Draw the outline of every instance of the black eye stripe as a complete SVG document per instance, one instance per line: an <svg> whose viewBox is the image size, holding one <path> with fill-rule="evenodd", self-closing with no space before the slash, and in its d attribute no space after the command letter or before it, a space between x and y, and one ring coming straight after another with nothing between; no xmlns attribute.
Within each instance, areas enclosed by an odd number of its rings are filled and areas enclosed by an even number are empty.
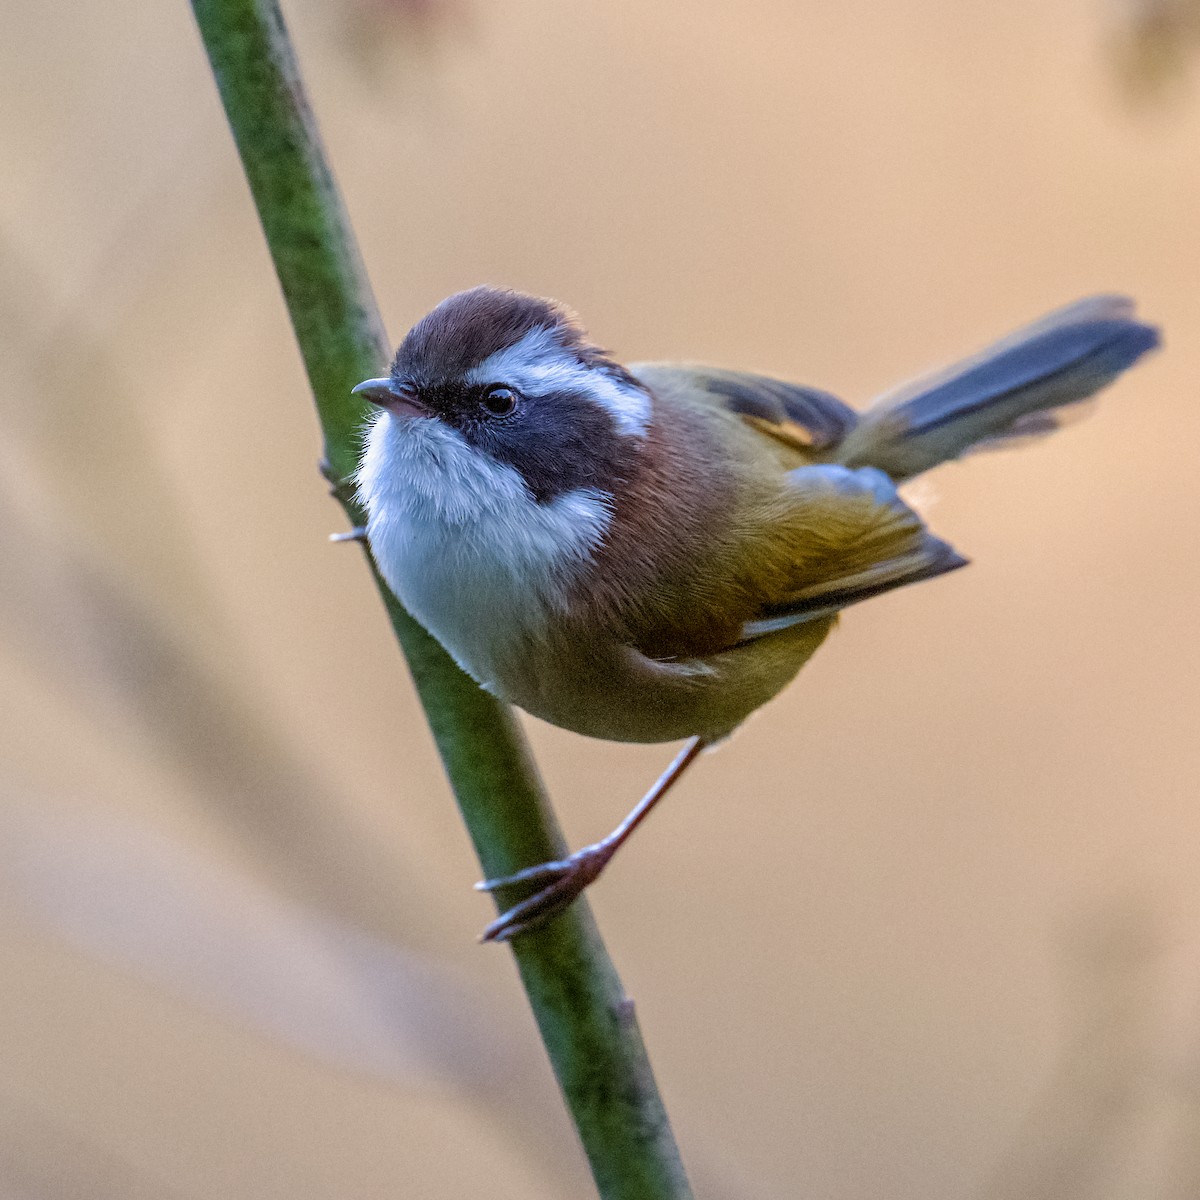
<svg viewBox="0 0 1200 1200"><path fill-rule="evenodd" d="M498 419L480 406L478 420L461 425L462 436L497 460L518 470L537 502L548 503L563 493L583 488L611 493L628 471L636 446L614 430L611 417L587 395L568 391L530 397L517 393L518 407L512 419Z"/></svg>

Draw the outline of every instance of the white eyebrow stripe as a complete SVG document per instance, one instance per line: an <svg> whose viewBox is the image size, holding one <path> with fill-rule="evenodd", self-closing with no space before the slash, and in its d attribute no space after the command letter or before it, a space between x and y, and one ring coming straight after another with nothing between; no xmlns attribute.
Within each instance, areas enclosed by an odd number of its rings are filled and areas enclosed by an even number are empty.
<svg viewBox="0 0 1200 1200"><path fill-rule="evenodd" d="M571 357L559 346L550 327L539 326L512 345L496 352L467 372L464 379L471 384L503 383L531 396L543 395L558 390L583 392L591 396L611 414L620 433L644 438L650 421L651 407L649 396L641 388L624 384L602 370L588 368Z"/></svg>

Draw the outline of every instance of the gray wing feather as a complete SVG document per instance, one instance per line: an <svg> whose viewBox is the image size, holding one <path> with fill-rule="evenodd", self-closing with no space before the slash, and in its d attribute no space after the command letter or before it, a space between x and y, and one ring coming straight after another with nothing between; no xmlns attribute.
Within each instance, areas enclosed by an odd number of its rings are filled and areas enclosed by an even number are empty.
<svg viewBox="0 0 1200 1200"><path fill-rule="evenodd" d="M630 365L630 372L653 388L657 381L699 389L709 394L730 411L746 417L781 426L791 421L808 432L812 450L822 450L839 443L855 425L858 416L853 409L828 392L756 374L715 368L696 364L641 363Z"/></svg>

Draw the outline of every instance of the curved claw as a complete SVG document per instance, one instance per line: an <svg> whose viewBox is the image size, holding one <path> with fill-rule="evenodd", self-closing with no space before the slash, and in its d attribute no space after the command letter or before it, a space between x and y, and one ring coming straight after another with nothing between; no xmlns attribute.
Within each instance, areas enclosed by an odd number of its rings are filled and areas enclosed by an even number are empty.
<svg viewBox="0 0 1200 1200"><path fill-rule="evenodd" d="M484 930L480 937L480 942L497 942L506 941L537 927L566 908L596 879L616 848L599 843L581 850L566 859L542 863L502 878L487 880L475 885L478 890L491 891L511 884L526 883L547 883L541 889L506 910Z"/></svg>
<svg viewBox="0 0 1200 1200"><path fill-rule="evenodd" d="M566 908L582 891L586 884L575 885L571 876L565 876L507 910L498 918L486 927L480 937L480 942L500 942L507 941L539 926Z"/></svg>
<svg viewBox="0 0 1200 1200"><path fill-rule="evenodd" d="M516 872L511 875L479 881L474 886L477 891L491 892L510 885L525 883L535 883L559 878L564 872L568 872L571 868L570 859L566 860L551 860Z"/></svg>

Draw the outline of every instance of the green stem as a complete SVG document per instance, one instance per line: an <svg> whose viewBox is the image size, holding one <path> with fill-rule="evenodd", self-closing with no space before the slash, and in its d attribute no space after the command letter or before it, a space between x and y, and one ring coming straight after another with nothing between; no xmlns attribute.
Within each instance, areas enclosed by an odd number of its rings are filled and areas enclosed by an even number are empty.
<svg viewBox="0 0 1200 1200"><path fill-rule="evenodd" d="M389 355L386 337L342 204L325 158L281 13L275 0L191 0L287 303L322 423L329 479L351 522L364 523L349 485L364 408L348 394L355 383L380 372ZM602 1195L613 1200L675 1200L692 1196L629 1002L585 902L579 901L561 917L510 944L537 1022ZM485 877L501 876L564 852L565 846L512 711L478 689L428 634L403 610L376 574L375 579L410 669Z"/></svg>

